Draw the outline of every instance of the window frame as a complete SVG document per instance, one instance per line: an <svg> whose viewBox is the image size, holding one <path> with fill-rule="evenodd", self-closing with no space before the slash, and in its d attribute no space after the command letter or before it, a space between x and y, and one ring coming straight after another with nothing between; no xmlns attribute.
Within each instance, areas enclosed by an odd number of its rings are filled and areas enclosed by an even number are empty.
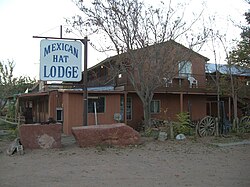
<svg viewBox="0 0 250 187"><path fill-rule="evenodd" d="M159 114L160 113L161 105L161 101L159 100L152 100L150 104L150 113L153 114ZM156 107L155 103L158 102L158 109L155 109L155 105ZM154 107L152 112L152 105Z"/></svg>
<svg viewBox="0 0 250 187"><path fill-rule="evenodd" d="M61 107L57 107L56 110L56 121L61 122L63 122L63 108ZM61 117L60 115L61 119L62 120L58 120L58 111L61 111Z"/></svg>
<svg viewBox="0 0 250 187"><path fill-rule="evenodd" d="M104 99L103 104L103 110L101 111L100 112L97 106L97 113L102 114L100 113L105 113L106 109L106 96L91 96L93 97L89 96L88 101L88 114L92 114L95 113L94 108L94 106L90 106L90 103L94 104L94 101L92 102L90 102L91 100L98 100L102 98ZM93 107L93 110L90 110L90 108L92 109Z"/></svg>
<svg viewBox="0 0 250 187"><path fill-rule="evenodd" d="M133 116L133 110L132 97L127 97L127 105L126 108L127 109L126 114L126 119L130 121L132 120ZM130 103L130 112L128 112L129 106L128 108L128 103ZM130 117L130 118L127 117L131 116ZM130 99L130 102L128 102L129 101Z"/></svg>
<svg viewBox="0 0 250 187"><path fill-rule="evenodd" d="M179 77L188 77L192 75L192 63L191 61L183 60L184 61L180 61L178 65L178 73Z"/></svg>
<svg viewBox="0 0 250 187"><path fill-rule="evenodd" d="M133 117L133 110L132 97L127 97L127 103L126 110L127 108L126 115L126 120L131 121ZM123 95L121 95L120 104L120 114L122 115L122 119L123 121L125 120L124 115L124 108L125 100ZM132 106L128 107L128 103L132 103L130 105ZM130 108L130 112L128 112L128 108ZM130 116L132 117L128 118L129 114Z"/></svg>

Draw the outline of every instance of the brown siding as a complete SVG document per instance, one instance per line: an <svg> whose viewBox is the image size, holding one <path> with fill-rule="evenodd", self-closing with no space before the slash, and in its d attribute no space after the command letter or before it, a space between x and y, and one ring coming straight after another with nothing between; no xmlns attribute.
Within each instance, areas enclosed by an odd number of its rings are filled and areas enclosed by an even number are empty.
<svg viewBox="0 0 250 187"><path fill-rule="evenodd" d="M117 95L112 94L114 95L97 95L100 96L104 96L105 98L105 112L103 113L97 113L97 120L98 124L112 124L116 122L114 119L114 113L120 113L120 95L116 94ZM89 113L88 116L88 125L95 125L95 117L94 113Z"/></svg>
<svg viewBox="0 0 250 187"><path fill-rule="evenodd" d="M137 129L139 126L143 121L143 107L142 103L140 99L137 95L138 94L128 94L127 98L128 97L131 97L132 99L132 120L127 120L127 124L135 129Z"/></svg>
<svg viewBox="0 0 250 187"><path fill-rule="evenodd" d="M52 91L54 92L50 92L49 96L49 100L48 105L49 105L49 109L48 113L49 117L53 117L51 118L56 119L56 112L57 102L57 98L58 92L56 91Z"/></svg>
<svg viewBox="0 0 250 187"><path fill-rule="evenodd" d="M153 100L160 100L160 113L156 114L151 114L151 118L155 118L165 120L176 120L176 114L180 113L181 112L180 99L180 94L169 94L165 93L163 94L155 94ZM183 112L188 112L190 108L191 118L193 120L197 120L202 118L206 116L206 96L198 95L191 95L183 94ZM135 128L138 128L138 125L142 122L143 116L143 111L142 104L139 98L135 93L132 97L133 114L133 118L130 122L129 120L127 124Z"/></svg>
<svg viewBox="0 0 250 187"><path fill-rule="evenodd" d="M158 114L152 114L151 117L154 118L162 119L167 120L175 120L176 118L176 114L179 113L180 113L180 95L178 94L155 94L153 100L160 100L160 106L161 104L160 113Z"/></svg>
<svg viewBox="0 0 250 187"><path fill-rule="evenodd" d="M48 112L49 108L48 103L48 96L43 96L36 99L33 99L32 102L32 110L33 122L37 123L46 122L49 116Z"/></svg>
<svg viewBox="0 0 250 187"><path fill-rule="evenodd" d="M206 116L206 96L198 95L184 95L184 103L183 101L184 108L184 112L190 112L190 114L191 120L197 120L201 119ZM190 108L190 111L189 110Z"/></svg>
<svg viewBox="0 0 250 187"><path fill-rule="evenodd" d="M71 134L71 128L74 127L78 126L82 126L83 120L83 95L81 94L67 93L63 93L63 111L64 115L63 126L63 132L67 134Z"/></svg>
<svg viewBox="0 0 250 187"><path fill-rule="evenodd" d="M81 126L83 125L83 96L82 94L64 93L63 94L63 111L64 115L63 128L63 132L66 134L71 134L71 129L72 127ZM120 96L119 94L107 95L103 95L99 94L98 96L105 96L105 112L103 113L99 113L97 114L97 118L98 124L111 124L115 123L114 117L114 113L120 113ZM88 125L95 125L95 117L93 113L89 113L88 116Z"/></svg>
<svg viewBox="0 0 250 187"><path fill-rule="evenodd" d="M205 63L206 63L205 59L198 56L194 56L196 57L193 57L191 61L192 63L192 70L193 76L196 80L197 78L198 83L198 87L205 87L206 85L205 67Z"/></svg>

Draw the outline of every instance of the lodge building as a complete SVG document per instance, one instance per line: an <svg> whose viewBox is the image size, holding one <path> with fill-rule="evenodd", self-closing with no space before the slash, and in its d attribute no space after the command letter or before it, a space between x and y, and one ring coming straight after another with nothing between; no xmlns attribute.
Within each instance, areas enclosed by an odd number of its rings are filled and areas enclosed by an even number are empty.
<svg viewBox="0 0 250 187"><path fill-rule="evenodd" d="M151 104L150 112L152 118L168 120L176 120L176 114L183 112L189 112L191 120L198 120L208 115L215 116L217 115L216 89L208 87L208 82L213 80L209 78L214 72L207 63L209 59L173 41L168 41L166 45L170 45L174 48L177 47L181 50L190 52L189 58L186 60L184 65L182 60L175 65L176 74L170 79L163 79L164 83L162 87L156 89ZM139 131L143 120L143 106L141 101L135 90L130 82L127 74L123 73L119 73L114 76L109 76L112 74L111 67L117 57L111 57L88 69L88 125L111 124L119 122L123 122ZM50 117L63 124L63 133L67 134L71 134L71 128L77 126L83 126L83 96L82 81L77 83L49 84L40 80L33 89L29 93L21 94L18 99L27 123L41 123L46 121ZM233 113L232 106L232 100L230 96L221 96L221 99L224 103L226 113L230 120ZM250 78L250 72L243 77Z"/></svg>

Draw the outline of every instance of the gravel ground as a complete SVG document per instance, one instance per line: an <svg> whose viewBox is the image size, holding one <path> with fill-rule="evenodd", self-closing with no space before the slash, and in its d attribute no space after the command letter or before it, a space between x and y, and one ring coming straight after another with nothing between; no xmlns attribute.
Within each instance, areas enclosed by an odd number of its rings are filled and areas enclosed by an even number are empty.
<svg viewBox="0 0 250 187"><path fill-rule="evenodd" d="M183 186L208 187L206 186L245 187L250 187L250 145L240 144L225 146L221 146L211 145L210 143L215 141L215 138L190 139L183 141L169 140L162 142L146 138L141 145L122 148L101 146L92 148L79 148L71 137L63 137L63 147L59 149L43 150L26 150L24 155L15 154L9 157L5 153L10 142L0 141L0 186L7 187L23 186L24 187L42 187L46 186L51 187L69 187L88 186L92 187L106 186L110 187L117 186L136 186L141 187L164 186L174 187ZM230 140L223 141L217 138L216 142L230 143Z"/></svg>

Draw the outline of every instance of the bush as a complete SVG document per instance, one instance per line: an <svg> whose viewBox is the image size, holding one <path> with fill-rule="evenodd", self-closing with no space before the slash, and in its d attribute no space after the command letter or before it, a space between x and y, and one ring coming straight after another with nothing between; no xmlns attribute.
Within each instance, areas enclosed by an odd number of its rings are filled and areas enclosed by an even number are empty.
<svg viewBox="0 0 250 187"><path fill-rule="evenodd" d="M194 130L190 125L191 123L190 116L187 112L183 112L178 114L177 113L177 117L178 121L174 123L174 133L175 135L179 134L192 135L194 134Z"/></svg>

